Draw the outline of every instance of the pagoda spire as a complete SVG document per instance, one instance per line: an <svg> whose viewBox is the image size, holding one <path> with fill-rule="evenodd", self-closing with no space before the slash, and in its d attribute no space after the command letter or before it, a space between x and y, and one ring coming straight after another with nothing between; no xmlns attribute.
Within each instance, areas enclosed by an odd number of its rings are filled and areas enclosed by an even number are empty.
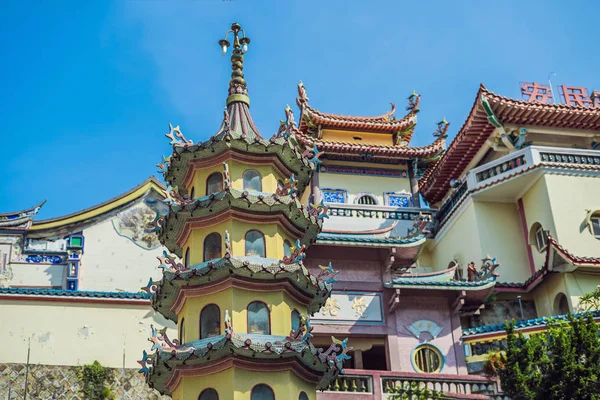
<svg viewBox="0 0 600 400"><path fill-rule="evenodd" d="M247 52L250 40L237 22L233 22L230 30L226 32L225 38L218 42L221 47L223 56L225 55L230 44L227 38L231 32L233 35L233 49L231 57L231 79L229 83L228 97L226 103L228 106L234 102L241 102L246 103L249 107L249 98L243 71L243 65L244 59L243 54Z"/></svg>

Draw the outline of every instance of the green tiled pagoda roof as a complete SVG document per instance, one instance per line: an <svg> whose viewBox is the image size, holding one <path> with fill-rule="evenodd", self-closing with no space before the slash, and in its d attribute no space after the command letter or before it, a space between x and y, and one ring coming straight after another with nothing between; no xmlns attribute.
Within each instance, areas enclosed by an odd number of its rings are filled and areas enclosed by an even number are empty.
<svg viewBox="0 0 600 400"><path fill-rule="evenodd" d="M311 274L301 261L286 264L278 260L255 257L243 257L227 256L222 258L194 265L182 270L174 270L162 265L163 271L163 279L156 283L157 288L152 299L152 306L164 316L177 323L177 316L171 309L182 287L195 286L217 281L230 276L242 278L248 280L272 282L276 280L284 280L289 282L300 292L312 299L308 307L308 312L311 314L319 310L324 304L331 293L332 287L330 283Z"/></svg>
<svg viewBox="0 0 600 400"><path fill-rule="evenodd" d="M397 237L370 237L362 235L342 234L338 234L320 233L317 237L317 243L326 244L358 244L362 246L367 246L390 245L395 247L405 245L419 245L426 240L426 235L422 234L411 237L395 238Z"/></svg>
<svg viewBox="0 0 600 400"><path fill-rule="evenodd" d="M304 146L298 143L294 134L290 134L287 138L282 136L267 139L254 135L245 135L240 131L228 130L224 121L218 132L207 141L195 144L187 143L174 144L169 166L164 174L164 180L173 186L183 187L183 178L186 173L189 162L195 159L212 158L226 151L231 150L245 154L251 154L255 156L267 156L274 155L293 172L298 182L298 189L301 193L309 182L312 173L316 167L315 163L309 160Z"/></svg>
<svg viewBox="0 0 600 400"><path fill-rule="evenodd" d="M222 191L209 196L187 201L183 204L171 203L170 211L161 227L160 234L160 240L171 252L181 257L183 253L181 247L177 246L176 241L183 229L187 219L215 214L228 209L233 209L252 214L282 214L288 217L293 224L304 232L301 242L307 246L316 238L322 227L322 219L317 216L309 214L308 210L304 207L296 196L290 195L282 195L243 191L227 188Z"/></svg>

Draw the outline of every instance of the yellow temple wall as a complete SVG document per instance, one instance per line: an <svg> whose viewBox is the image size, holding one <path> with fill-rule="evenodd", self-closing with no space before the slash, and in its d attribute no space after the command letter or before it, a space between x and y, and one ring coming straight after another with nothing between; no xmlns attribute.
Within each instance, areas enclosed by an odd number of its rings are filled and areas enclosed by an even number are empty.
<svg viewBox="0 0 600 400"><path fill-rule="evenodd" d="M482 256L479 260L474 260L478 266L482 257L488 254L497 258L497 262L501 264L497 271L500 275L499 280L505 282L523 282L531 275L526 247L524 240L519 211L515 203L479 202L474 202Z"/></svg>
<svg viewBox="0 0 600 400"><path fill-rule="evenodd" d="M261 176L262 191L268 193L274 193L277 188L277 180L289 178L290 177L282 177L272 166L266 165L254 165L246 163L242 163L232 160L227 161L229 172L233 188L239 190L243 190L243 172L249 169L253 169L259 172ZM188 189L188 194L195 187L194 194L196 198L201 197L206 195L206 180L212 173L217 172L224 173L224 165L220 164L210 168L206 168L195 171L194 176Z"/></svg>
<svg viewBox="0 0 600 400"><path fill-rule="evenodd" d="M540 178L523 196L522 198L529 236L531 237L532 228L536 223L540 223L545 230L549 230L551 235L555 236L556 232L552 210L548 194L546 179L549 175L545 175ZM530 241L531 250L533 257L536 270L541 268L545 262L545 252L538 252L535 241ZM565 208L564 212L568 211Z"/></svg>
<svg viewBox="0 0 600 400"><path fill-rule="evenodd" d="M442 238L432 243L431 252L436 271L447 269L451 261L456 260L459 264L463 272L463 276L466 276L466 267L469 262L473 261L478 262L482 257L480 239L477 227L477 221L474 203L469 203L464 210L456 219L448 230L444 233Z"/></svg>
<svg viewBox="0 0 600 400"><path fill-rule="evenodd" d="M544 281L534 292L534 298L536 306L537 315L540 317L547 316L556 315L557 313L554 306L554 302L558 293L564 293L569 298L568 286L565 278L567 274L550 274L545 277ZM573 311L571 307L570 304L571 311Z"/></svg>
<svg viewBox="0 0 600 400"><path fill-rule="evenodd" d="M185 321L185 342L200 339L199 320L201 311L207 304L215 304L219 306L221 315L221 332L224 333L225 310L229 310L234 332L243 333L248 333L247 318L247 305L254 301L261 301L267 304L270 310L271 334L287 336L291 330L291 312L295 309L302 315L306 315L306 308L282 291L269 291L261 292L235 288L230 288L217 293L205 296L193 297L188 297L178 317L179 325L183 317Z"/></svg>
<svg viewBox="0 0 600 400"><path fill-rule="evenodd" d="M410 180L406 178L386 177L328 173L324 172L319 172L319 187L323 189L327 188L334 189L343 189L347 191L348 195L348 204L354 204L355 200L362 194L371 194L377 199L378 205L385 205L384 196L384 192L396 192L405 191L411 193ZM377 168L383 168L380 164ZM335 163L337 166L342 164ZM364 164L363 167L368 167Z"/></svg>
<svg viewBox="0 0 600 400"><path fill-rule="evenodd" d="M389 133L356 132L354 131L322 129L322 140L334 142L351 143L359 145L378 145L393 146L393 135ZM359 137L363 140L357 140L353 137Z"/></svg>
<svg viewBox="0 0 600 400"><path fill-rule="evenodd" d="M546 175L545 178L550 205L553 215L555 230L555 237L559 244L571 253L578 256L595 257L600 257L600 240L591 234L590 229L584 225L588 210L600 211L600 179L593 177L554 175Z"/></svg>
<svg viewBox="0 0 600 400"><path fill-rule="evenodd" d="M280 226L274 223L260 224L229 220L206 228L198 228L193 230L183 247L185 252L186 247L190 249L190 261L191 265L203 262L204 245L204 241L207 235L214 232L221 234L222 255L225 255L225 231L229 231L233 255L238 256L245 256L245 236L248 231L253 230L259 230L265 236L266 258L282 259L284 256L284 241L288 240L293 247L295 240Z"/></svg>
<svg viewBox="0 0 600 400"><path fill-rule="evenodd" d="M451 226L443 228L440 240L430 242L428 246L434 266L437 271L448 268L451 261L455 259L460 265L465 277L467 264L473 261L479 267L483 258L487 255L495 257L502 266L496 271L500 274L499 281L518 282L526 280L530 275L527 252L524 244L519 214L516 204L511 203L483 202L475 201L467 205L463 212L453 221L449 221ZM425 258L419 262L424 266Z"/></svg>
<svg viewBox="0 0 600 400"><path fill-rule="evenodd" d="M151 334L150 325L153 324L158 330L167 325L169 337L176 338L175 325L150 309L149 302L140 302L140 305L73 302L52 302L46 296L34 297L30 300L16 300L0 299L0 321L7 322L0 330L0 340L4 345L0 354L0 363L26 363L28 340L32 335L30 359L30 364L63 365L75 366L93 363L97 359L104 367L121 368L125 363L125 368L140 368L136 361L140 359L143 350L149 350L148 339ZM122 360L125 347L125 361Z"/></svg>
<svg viewBox="0 0 600 400"><path fill-rule="evenodd" d="M237 368L230 369L204 377L184 377L172 394L172 400L179 400L196 399L205 388L212 388L216 390L220 400L250 400L252 388L258 384L266 384L273 389L276 399L297 399L301 391L305 392L310 400L316 400L315 384L303 381L290 371L274 372L250 371Z"/></svg>

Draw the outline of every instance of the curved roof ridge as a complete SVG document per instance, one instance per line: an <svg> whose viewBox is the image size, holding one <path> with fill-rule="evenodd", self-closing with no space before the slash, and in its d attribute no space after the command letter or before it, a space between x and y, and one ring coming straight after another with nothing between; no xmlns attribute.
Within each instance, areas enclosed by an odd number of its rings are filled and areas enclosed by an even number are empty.
<svg viewBox="0 0 600 400"><path fill-rule="evenodd" d="M165 195L161 192L167 188L157 179L153 175L140 184L126 192L99 204L68 214L61 216L38 221L34 221L31 230L39 230L51 228L75 222L107 212L142 196L149 190L153 189L163 196ZM104 210L100 210L112 204L115 206Z"/></svg>
<svg viewBox="0 0 600 400"><path fill-rule="evenodd" d="M5 216L9 216L25 214L32 212L33 212L37 213L36 209L40 208L45 204L47 200L45 199L37 205L32 207L27 208L19 211L10 212L0 213L0 219Z"/></svg>
<svg viewBox="0 0 600 400"><path fill-rule="evenodd" d="M329 113L322 112L306 103L305 102L304 107L312 112L321 116L330 118L335 119L357 121L374 121L389 122L391 123L400 121L408 116L412 115L412 111L405 116L400 119L390 118L395 114L396 108L395 103L390 103L391 107L390 111L380 115L374 116L358 116Z"/></svg>

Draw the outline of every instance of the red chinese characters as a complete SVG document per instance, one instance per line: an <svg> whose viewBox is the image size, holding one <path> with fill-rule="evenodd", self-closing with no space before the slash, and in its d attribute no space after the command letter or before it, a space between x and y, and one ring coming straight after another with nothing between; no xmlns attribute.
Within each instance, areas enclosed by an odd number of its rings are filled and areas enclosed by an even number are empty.
<svg viewBox="0 0 600 400"><path fill-rule="evenodd" d="M554 102L553 94L550 86L533 82L524 82L521 88L521 92L523 100L530 102L538 102L546 104Z"/></svg>

